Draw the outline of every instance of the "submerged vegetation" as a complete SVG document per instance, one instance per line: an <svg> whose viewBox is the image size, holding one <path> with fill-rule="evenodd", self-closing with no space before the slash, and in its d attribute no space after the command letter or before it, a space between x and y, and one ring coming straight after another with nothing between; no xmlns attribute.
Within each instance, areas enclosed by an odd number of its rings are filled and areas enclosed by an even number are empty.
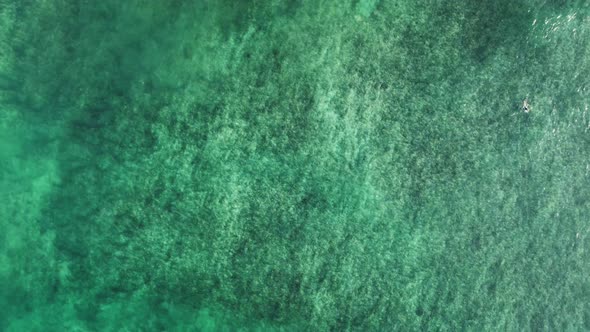
<svg viewBox="0 0 590 332"><path fill-rule="evenodd" d="M512 1L381 1L377 0L157 1L0 0L0 200L0 330L15 331L159 331L246 331L581 330L590 330L590 190L589 139L590 6L580 2ZM533 111L522 112L524 99Z"/></svg>

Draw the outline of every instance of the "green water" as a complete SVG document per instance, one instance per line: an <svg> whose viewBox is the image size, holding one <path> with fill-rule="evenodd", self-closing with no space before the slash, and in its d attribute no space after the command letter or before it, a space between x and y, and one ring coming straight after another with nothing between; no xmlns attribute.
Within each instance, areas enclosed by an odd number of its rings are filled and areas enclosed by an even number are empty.
<svg viewBox="0 0 590 332"><path fill-rule="evenodd" d="M590 319L590 1L498 0L494 1L370 0L151 0L0 0L0 331L589 331Z"/></svg>

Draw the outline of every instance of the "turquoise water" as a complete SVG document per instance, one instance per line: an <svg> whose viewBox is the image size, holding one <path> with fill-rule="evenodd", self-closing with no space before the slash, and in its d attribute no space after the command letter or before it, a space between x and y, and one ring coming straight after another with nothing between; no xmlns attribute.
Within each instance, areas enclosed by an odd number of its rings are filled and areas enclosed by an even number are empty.
<svg viewBox="0 0 590 332"><path fill-rule="evenodd" d="M590 3L586 1L497 0L407 1L364 0L174 1L0 0L0 331L590 331Z"/></svg>

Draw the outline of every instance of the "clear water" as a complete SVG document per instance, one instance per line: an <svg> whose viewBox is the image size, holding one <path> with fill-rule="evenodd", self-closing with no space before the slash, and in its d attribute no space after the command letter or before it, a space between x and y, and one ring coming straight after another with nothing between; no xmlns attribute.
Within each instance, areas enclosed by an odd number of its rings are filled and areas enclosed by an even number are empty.
<svg viewBox="0 0 590 332"><path fill-rule="evenodd" d="M499 0L405 1L366 0L166 1L0 0L0 331L590 331L590 2L584 1Z"/></svg>

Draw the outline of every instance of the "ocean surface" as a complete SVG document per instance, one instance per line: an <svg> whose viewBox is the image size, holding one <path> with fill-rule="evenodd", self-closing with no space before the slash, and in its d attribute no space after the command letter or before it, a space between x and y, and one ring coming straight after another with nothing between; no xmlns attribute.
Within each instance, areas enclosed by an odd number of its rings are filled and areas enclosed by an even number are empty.
<svg viewBox="0 0 590 332"><path fill-rule="evenodd" d="M546 0L237 0L0 0L0 331L590 331L590 1Z"/></svg>

